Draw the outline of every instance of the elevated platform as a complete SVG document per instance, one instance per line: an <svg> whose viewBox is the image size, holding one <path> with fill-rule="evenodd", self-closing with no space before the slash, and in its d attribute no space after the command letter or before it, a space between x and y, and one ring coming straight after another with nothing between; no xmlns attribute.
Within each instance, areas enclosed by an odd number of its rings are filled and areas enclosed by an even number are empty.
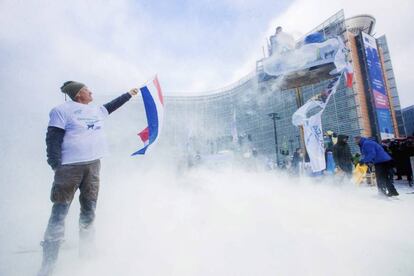
<svg viewBox="0 0 414 276"><path fill-rule="evenodd" d="M273 55L267 58L260 60L256 63L256 70L259 83L274 80L280 80L280 89L289 89L317 83L331 78L336 74L337 65L345 61L345 56L343 52L343 46L337 37L318 43L306 44L299 48Z"/></svg>

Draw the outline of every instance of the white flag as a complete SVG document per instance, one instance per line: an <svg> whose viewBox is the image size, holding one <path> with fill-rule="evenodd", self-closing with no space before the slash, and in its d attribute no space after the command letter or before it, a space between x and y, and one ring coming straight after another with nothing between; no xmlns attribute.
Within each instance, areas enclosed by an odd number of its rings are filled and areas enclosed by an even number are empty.
<svg viewBox="0 0 414 276"><path fill-rule="evenodd" d="M307 151L309 156L312 169L313 172L319 172L326 169L325 154L323 134L322 128L321 117L322 112L318 112L318 113L306 120L303 126L304 130L305 143Z"/></svg>
<svg viewBox="0 0 414 276"><path fill-rule="evenodd" d="M309 100L292 115L292 123L297 126L304 126L305 146L311 162L312 172L320 172L326 168L324 144L322 127L321 116L331 96L335 94L341 78L342 73L331 80L325 90L317 97ZM317 112L316 114L308 117L310 111Z"/></svg>

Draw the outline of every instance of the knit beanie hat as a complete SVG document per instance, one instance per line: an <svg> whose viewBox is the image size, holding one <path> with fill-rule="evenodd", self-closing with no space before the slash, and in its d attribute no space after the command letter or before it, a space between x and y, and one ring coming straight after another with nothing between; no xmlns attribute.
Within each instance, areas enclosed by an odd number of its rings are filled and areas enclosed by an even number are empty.
<svg viewBox="0 0 414 276"><path fill-rule="evenodd" d="M75 101L75 97L79 91L79 90L85 86L85 84L79 82L73 81L68 81L64 83L60 89L61 89L62 93L64 93L68 95L73 101Z"/></svg>

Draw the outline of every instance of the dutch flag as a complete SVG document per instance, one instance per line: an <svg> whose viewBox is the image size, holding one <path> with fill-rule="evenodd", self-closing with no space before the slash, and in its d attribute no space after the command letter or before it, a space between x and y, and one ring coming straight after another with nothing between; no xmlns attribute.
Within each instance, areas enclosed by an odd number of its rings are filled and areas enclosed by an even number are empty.
<svg viewBox="0 0 414 276"><path fill-rule="evenodd" d="M156 75L153 81L142 87L140 89L143 100L144 105L147 119L148 126L138 134L144 144L143 148L133 153L132 156L140 154L143 155L146 151L150 145L156 141L160 133L163 120L164 110L164 104L163 97L160 85Z"/></svg>
<svg viewBox="0 0 414 276"><path fill-rule="evenodd" d="M353 69L351 65L349 64L348 64L345 69L345 75L346 85L348 88L352 88L353 86Z"/></svg>

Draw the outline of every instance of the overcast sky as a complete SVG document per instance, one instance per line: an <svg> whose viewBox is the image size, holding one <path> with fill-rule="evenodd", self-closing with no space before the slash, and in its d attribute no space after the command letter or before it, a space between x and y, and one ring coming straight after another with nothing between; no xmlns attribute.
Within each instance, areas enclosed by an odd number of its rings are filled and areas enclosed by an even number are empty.
<svg viewBox="0 0 414 276"><path fill-rule="evenodd" d="M360 0L335 0L331 1L313 0L279 1L262 0L248 1L239 0L159 1L87 1L83 0L65 1L30 1L2 0L0 4L0 87L2 94L15 96L17 90L23 103L29 95L33 99L43 99L45 95L57 102L62 99L58 89L65 80L78 80L84 82L95 92L117 95L122 91L141 84L157 72L165 93L202 91L219 88L236 81L254 69L256 60L262 56L262 47L267 36L271 34L277 25L282 25L286 31L297 35L305 33L342 8L348 17L363 13L372 14L377 20L375 35L387 35L401 101L403 107L414 104L414 93L410 92L413 79L410 68L414 68L414 33L411 25L414 2L407 0L388 1ZM8 102L5 96L2 103Z"/></svg>

